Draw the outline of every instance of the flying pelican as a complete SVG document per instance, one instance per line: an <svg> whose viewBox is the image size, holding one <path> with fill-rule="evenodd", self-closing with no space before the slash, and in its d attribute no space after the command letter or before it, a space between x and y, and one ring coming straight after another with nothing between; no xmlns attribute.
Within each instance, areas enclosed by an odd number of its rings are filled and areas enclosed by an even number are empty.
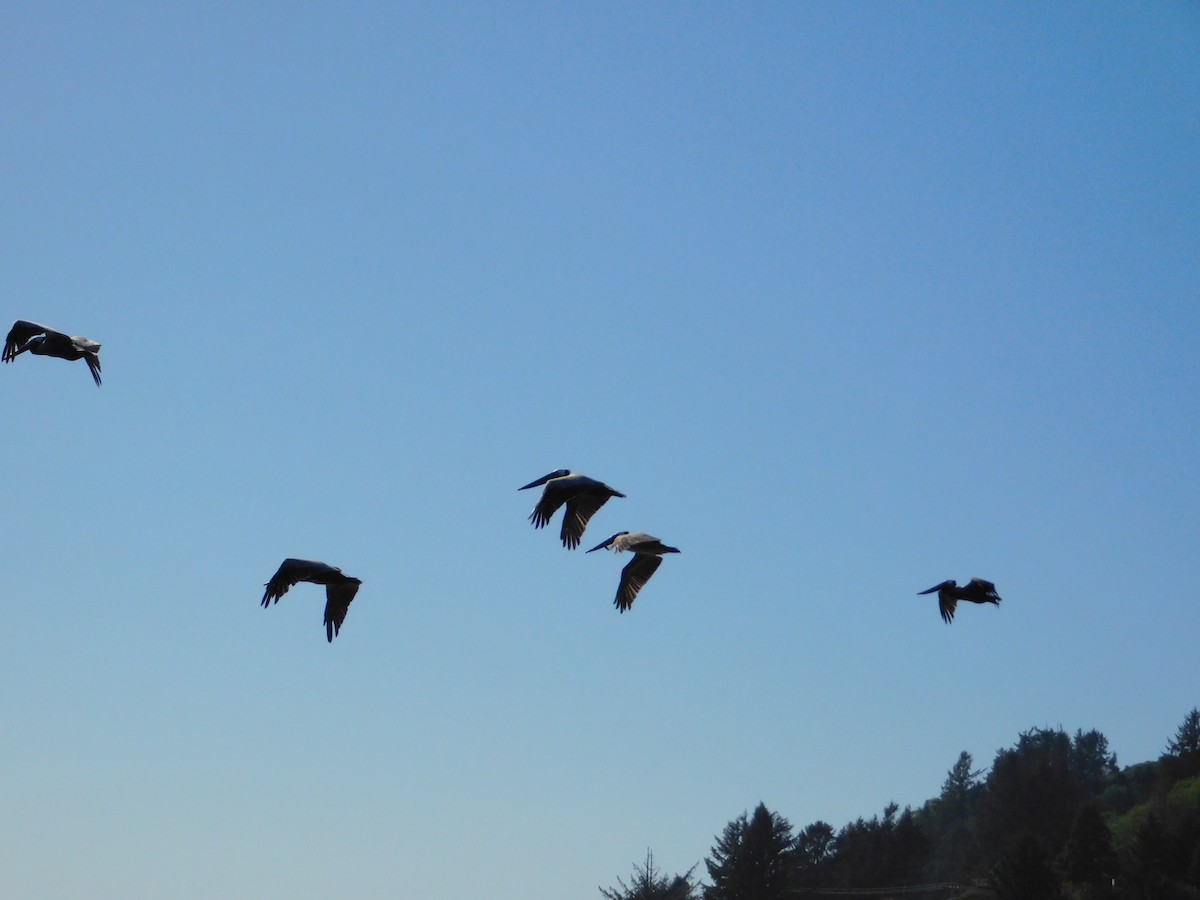
<svg viewBox="0 0 1200 900"><path fill-rule="evenodd" d="M990 603L998 606L1001 600L993 583L974 577L967 585L959 587L955 580L948 580L918 593L922 595L937 592L941 616L946 623L951 623L954 617L957 601L963 600L975 603Z"/></svg>
<svg viewBox="0 0 1200 900"><path fill-rule="evenodd" d="M565 469L558 469L518 489L524 490L545 484L542 495L530 516L530 520L536 529L544 527L561 505L566 504L560 537L564 546L570 549L577 548L590 518L599 510L610 497L625 498L624 494L599 481Z"/></svg>
<svg viewBox="0 0 1200 900"><path fill-rule="evenodd" d="M101 384L101 368L99 356L100 344L83 336L70 336L36 323L17 319L7 336L2 356L4 362L9 363L22 353L28 351L35 355L49 356L71 361L85 359L97 386Z"/></svg>
<svg viewBox="0 0 1200 900"><path fill-rule="evenodd" d="M663 554L680 552L677 548L665 546L659 539L645 533L623 531L615 534L587 552L608 548L616 554L630 549L635 556L623 569L614 604L621 613L630 609L639 591L661 565Z"/></svg>
<svg viewBox="0 0 1200 900"><path fill-rule="evenodd" d="M273 599L276 603L295 583L303 581L326 586L327 601L324 614L327 639L330 643L338 633L361 583L360 579L345 575L340 569L318 561L289 558L284 560L277 571L266 585L266 589L261 602L265 609Z"/></svg>

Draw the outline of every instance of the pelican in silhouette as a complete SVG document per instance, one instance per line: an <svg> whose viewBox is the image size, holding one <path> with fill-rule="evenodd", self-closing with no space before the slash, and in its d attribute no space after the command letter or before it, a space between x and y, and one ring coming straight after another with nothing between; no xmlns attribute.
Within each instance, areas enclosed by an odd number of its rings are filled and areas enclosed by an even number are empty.
<svg viewBox="0 0 1200 900"><path fill-rule="evenodd" d="M953 580L948 580L918 593L924 595L937 592L941 616L947 624L952 622L958 601L963 600L979 604L988 603L998 606L1001 600L993 583L974 577L966 586L960 586Z"/></svg>
<svg viewBox="0 0 1200 900"><path fill-rule="evenodd" d="M657 538L645 533L621 531L586 552L609 548L616 554L628 550L633 552L634 557L623 569L614 604L621 613L630 609L639 591L662 564L662 554L681 552L677 548L666 546Z"/></svg>
<svg viewBox="0 0 1200 900"><path fill-rule="evenodd" d="M99 356L100 344L83 336L70 336L34 322L17 320L8 333L1 357L5 363L13 362L17 356L27 351L34 355L49 356L71 361L82 359L86 361L97 386L101 384L101 368Z"/></svg>
<svg viewBox="0 0 1200 900"><path fill-rule="evenodd" d="M535 528L541 528L548 524L551 518L560 506L566 505L560 535L563 545L569 549L577 549L590 518L612 497L625 498L624 494L599 481L565 469L558 469L518 489L523 490L545 485L541 496L529 518Z"/></svg>
<svg viewBox="0 0 1200 900"><path fill-rule="evenodd" d="M268 607L273 599L276 603L293 585L303 581L326 586L327 601L324 613L324 618L328 641L332 642L347 614L349 606L358 590L362 580L344 574L341 569L322 562L302 559L289 558L284 560L277 571L268 582L261 603L264 608Z"/></svg>

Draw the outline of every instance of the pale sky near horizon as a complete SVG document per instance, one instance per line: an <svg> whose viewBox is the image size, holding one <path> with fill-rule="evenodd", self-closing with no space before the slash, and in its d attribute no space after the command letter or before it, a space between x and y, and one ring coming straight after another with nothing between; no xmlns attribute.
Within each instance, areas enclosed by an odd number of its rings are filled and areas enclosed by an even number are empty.
<svg viewBox="0 0 1200 900"><path fill-rule="evenodd" d="M594 898L652 851L667 873L701 862L726 822L762 801L800 828L820 818L834 825L933 797L962 749L983 766L1031 726L1100 729L1123 765L1155 758L1200 696L1195 667L1200 569L1200 6L1171 2L1026 4L4 4L0 10L0 286L7 313L101 341L105 384L97 390L83 365L25 355L0 370L7 421L4 553L6 625L0 643L0 893L27 898L246 897ZM565 466L624 491L596 514L577 552L527 522L536 494L516 487ZM301 584L264 612L261 587L285 556L320 558L364 580L338 639L325 643L322 588ZM581 552L618 530L646 530L676 547L626 615L611 606L624 557ZM1001 607L962 606L948 627L922 588L975 575L997 583Z"/></svg>

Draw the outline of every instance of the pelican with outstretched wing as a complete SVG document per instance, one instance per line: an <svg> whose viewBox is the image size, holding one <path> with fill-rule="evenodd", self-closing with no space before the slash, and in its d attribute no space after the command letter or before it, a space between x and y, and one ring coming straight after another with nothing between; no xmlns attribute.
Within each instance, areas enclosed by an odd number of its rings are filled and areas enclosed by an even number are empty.
<svg viewBox="0 0 1200 900"><path fill-rule="evenodd" d="M285 559L267 584L261 603L265 609L273 601L277 602L292 586L302 581L326 586L327 601L324 614L327 639L330 643L338 633L361 583L360 579L345 575L341 569L318 561L290 558Z"/></svg>
<svg viewBox="0 0 1200 900"><path fill-rule="evenodd" d="M85 359L97 387L101 384L101 368L99 356L100 344L83 336L70 336L34 322L17 320L8 333L2 355L3 363L13 362L20 354L29 351L32 355L48 356L71 361Z"/></svg>
<svg viewBox="0 0 1200 900"><path fill-rule="evenodd" d="M937 592L941 616L947 624L952 622L958 601L963 600L979 604L988 603L998 606L1001 601L993 583L974 577L966 586L958 586L955 580L948 580L918 593L922 595Z"/></svg>
<svg viewBox="0 0 1200 900"><path fill-rule="evenodd" d="M595 479L560 468L518 489L524 490L544 485L543 492L530 517L535 528L541 528L548 524L554 513L565 504L565 510L560 535L563 545L569 549L577 549L590 518L612 497L625 498L624 494Z"/></svg>
<svg viewBox="0 0 1200 900"><path fill-rule="evenodd" d="M677 548L666 546L657 538L645 533L621 531L613 535L605 541L587 551L588 553L607 548L616 553L631 551L635 557L623 568L614 604L621 613L630 609L638 593L660 566L664 554L680 552Z"/></svg>

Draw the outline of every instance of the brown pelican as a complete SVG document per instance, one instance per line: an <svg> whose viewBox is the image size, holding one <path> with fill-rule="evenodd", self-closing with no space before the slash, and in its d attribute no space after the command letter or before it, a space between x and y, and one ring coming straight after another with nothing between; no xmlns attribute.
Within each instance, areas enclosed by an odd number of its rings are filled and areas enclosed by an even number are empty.
<svg viewBox="0 0 1200 900"><path fill-rule="evenodd" d="M17 356L27 351L35 355L49 356L71 361L85 359L97 386L101 384L101 367L99 357L100 344L83 336L69 336L39 324L23 320L17 320L9 331L3 350L2 358L5 363L13 362Z"/></svg>
<svg viewBox="0 0 1200 900"><path fill-rule="evenodd" d="M577 548L589 520L604 504L610 497L626 497L622 493L601 482L565 469L561 469L550 473L518 489L524 490L545 484L542 495L529 518L536 529L548 524L551 518L560 506L566 505L560 536L564 546L570 549Z"/></svg>
<svg viewBox="0 0 1200 900"><path fill-rule="evenodd" d="M941 616L946 623L951 623L954 617L957 601L963 600L975 603L990 603L998 606L1001 600L993 583L974 577L967 585L959 587L955 580L947 580L918 594L925 595L937 591Z"/></svg>
<svg viewBox="0 0 1200 900"><path fill-rule="evenodd" d="M295 583L303 581L326 586L327 601L324 613L327 641L332 642L347 614L349 606L361 584L361 580L344 574L341 569L317 561L289 558L284 560L277 571L266 585L266 589L261 602L265 609L273 599L276 603Z"/></svg>
<svg viewBox="0 0 1200 900"><path fill-rule="evenodd" d="M639 591L661 565L663 554L680 552L677 548L665 546L659 539L645 533L623 531L615 534L587 552L608 548L617 553L629 550L634 553L633 559L624 567L614 603L617 609L622 613L631 607Z"/></svg>

